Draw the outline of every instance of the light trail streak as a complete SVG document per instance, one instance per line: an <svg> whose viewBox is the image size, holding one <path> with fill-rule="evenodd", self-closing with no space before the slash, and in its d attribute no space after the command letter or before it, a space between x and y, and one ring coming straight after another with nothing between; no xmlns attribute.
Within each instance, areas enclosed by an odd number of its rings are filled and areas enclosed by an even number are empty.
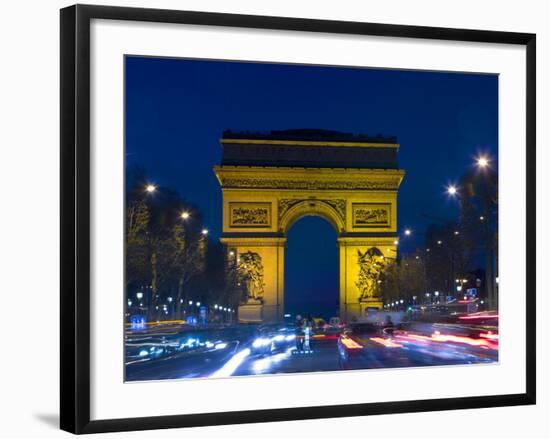
<svg viewBox="0 0 550 439"><path fill-rule="evenodd" d="M364 347L363 346L351 339L347 337L342 337L341 339L342 345L343 343L345 347L349 349L361 349Z"/></svg>
<svg viewBox="0 0 550 439"><path fill-rule="evenodd" d="M210 376L215 378L219 377L227 377L231 376L242 363L245 359L245 358L249 356L251 352L249 348L246 348L232 356L232 358L221 368Z"/></svg>
<svg viewBox="0 0 550 439"><path fill-rule="evenodd" d="M371 337L370 340L371 340L382 345L383 345L388 348L401 348L404 346L401 344L397 343L391 339L389 339L378 337Z"/></svg>
<svg viewBox="0 0 550 439"><path fill-rule="evenodd" d="M399 335L397 336L400 340L418 342L416 341L425 342L440 342L444 343L447 342L465 344L472 346L497 350L499 346L487 339L478 339L464 336L448 335L442 334L436 331L430 336L419 335L415 334Z"/></svg>

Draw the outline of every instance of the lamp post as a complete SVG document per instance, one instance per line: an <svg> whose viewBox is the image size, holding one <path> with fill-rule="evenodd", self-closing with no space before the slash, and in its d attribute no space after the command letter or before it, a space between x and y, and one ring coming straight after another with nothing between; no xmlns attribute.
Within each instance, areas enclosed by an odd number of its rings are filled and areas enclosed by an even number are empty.
<svg viewBox="0 0 550 439"><path fill-rule="evenodd" d="M480 192L480 196L483 206L483 210L479 219L481 223L485 257L485 292L487 299L489 309L495 309L498 305L498 300L496 290L497 288L494 282L494 278L492 262L492 253L493 249L491 235L491 219L490 215L491 205L497 203L493 199L491 191L489 189L492 184L490 171L491 165L491 159L486 155L479 155L476 159L476 166L481 175L485 178L486 190ZM496 260L495 265L496 268Z"/></svg>

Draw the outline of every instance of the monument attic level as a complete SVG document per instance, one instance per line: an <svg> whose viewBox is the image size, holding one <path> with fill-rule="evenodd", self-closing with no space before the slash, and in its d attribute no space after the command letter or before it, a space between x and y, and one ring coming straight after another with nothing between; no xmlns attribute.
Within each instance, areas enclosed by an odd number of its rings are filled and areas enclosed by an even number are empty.
<svg viewBox="0 0 550 439"><path fill-rule="evenodd" d="M384 265L394 260L397 253L397 192L405 172L398 168L398 144L396 138L373 137L323 130L303 129L297 130L273 131L269 133L238 133L226 131L220 141L223 149L221 165L213 167L223 193L223 231L221 239L227 250L228 263L235 269L243 295L243 302L239 309L239 320L249 322L264 322L282 320L284 312L284 261L287 232L294 222L307 215L321 216L331 223L338 233L339 261L339 315L346 320L361 316L368 307L382 308L382 302L377 292L377 277Z"/></svg>

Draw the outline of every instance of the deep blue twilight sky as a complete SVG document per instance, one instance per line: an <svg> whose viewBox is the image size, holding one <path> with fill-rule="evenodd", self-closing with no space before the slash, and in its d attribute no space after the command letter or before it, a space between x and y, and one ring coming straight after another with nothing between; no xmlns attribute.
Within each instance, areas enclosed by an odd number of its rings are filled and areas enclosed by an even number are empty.
<svg viewBox="0 0 550 439"><path fill-rule="evenodd" d="M407 173L399 191L398 208L399 231L409 226L413 231L413 236L401 240L400 251L412 251L423 243L426 227L431 223L454 219L458 213L456 203L445 196L445 186L458 180L479 153L486 153L496 160L498 144L498 76L492 75L445 73L213 61L126 57L126 152L127 168L138 166L144 168L151 182L178 190L182 196L200 207L212 239L218 239L221 233L221 191L211 168L221 160L220 136L224 129L256 131L265 131L294 128L318 128L373 135L397 136L400 145L399 164ZM287 312L310 312L327 317L334 314L338 296L338 270L335 235L330 225L320 218L307 217L297 222L289 233L286 274Z"/></svg>

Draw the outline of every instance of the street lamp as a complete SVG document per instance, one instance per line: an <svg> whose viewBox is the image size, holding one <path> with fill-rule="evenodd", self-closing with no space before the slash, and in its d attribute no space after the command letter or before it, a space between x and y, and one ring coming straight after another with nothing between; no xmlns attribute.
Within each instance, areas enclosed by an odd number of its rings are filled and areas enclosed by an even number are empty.
<svg viewBox="0 0 550 439"><path fill-rule="evenodd" d="M145 186L145 191L149 193L154 193L156 191L157 187L153 184L149 184Z"/></svg>
<svg viewBox="0 0 550 439"><path fill-rule="evenodd" d="M202 302L197 302L196 305L198 307L200 307L201 303Z"/></svg>
<svg viewBox="0 0 550 439"><path fill-rule="evenodd" d="M457 187L454 185L449 185L447 188L447 193L452 196L453 196L457 195L458 191Z"/></svg>
<svg viewBox="0 0 550 439"><path fill-rule="evenodd" d="M185 211L181 213L181 218L185 220L189 218L190 216L190 214L186 211Z"/></svg>
<svg viewBox="0 0 550 439"><path fill-rule="evenodd" d="M405 228L404 233L406 236L410 236L412 232L410 229L406 229Z"/></svg>
<svg viewBox="0 0 550 439"><path fill-rule="evenodd" d="M486 168L489 164L489 159L485 156L481 155L483 156L479 156L476 160L476 163L479 168Z"/></svg>
<svg viewBox="0 0 550 439"><path fill-rule="evenodd" d="M202 229L201 234L202 232L202 235L206 236L208 234L208 230L206 229Z"/></svg>
<svg viewBox="0 0 550 439"><path fill-rule="evenodd" d="M193 301L191 299L188 303L190 306L193 305Z"/></svg>
<svg viewBox="0 0 550 439"><path fill-rule="evenodd" d="M138 299L142 299L143 297L143 293L141 292L137 292L136 294L136 298Z"/></svg>

